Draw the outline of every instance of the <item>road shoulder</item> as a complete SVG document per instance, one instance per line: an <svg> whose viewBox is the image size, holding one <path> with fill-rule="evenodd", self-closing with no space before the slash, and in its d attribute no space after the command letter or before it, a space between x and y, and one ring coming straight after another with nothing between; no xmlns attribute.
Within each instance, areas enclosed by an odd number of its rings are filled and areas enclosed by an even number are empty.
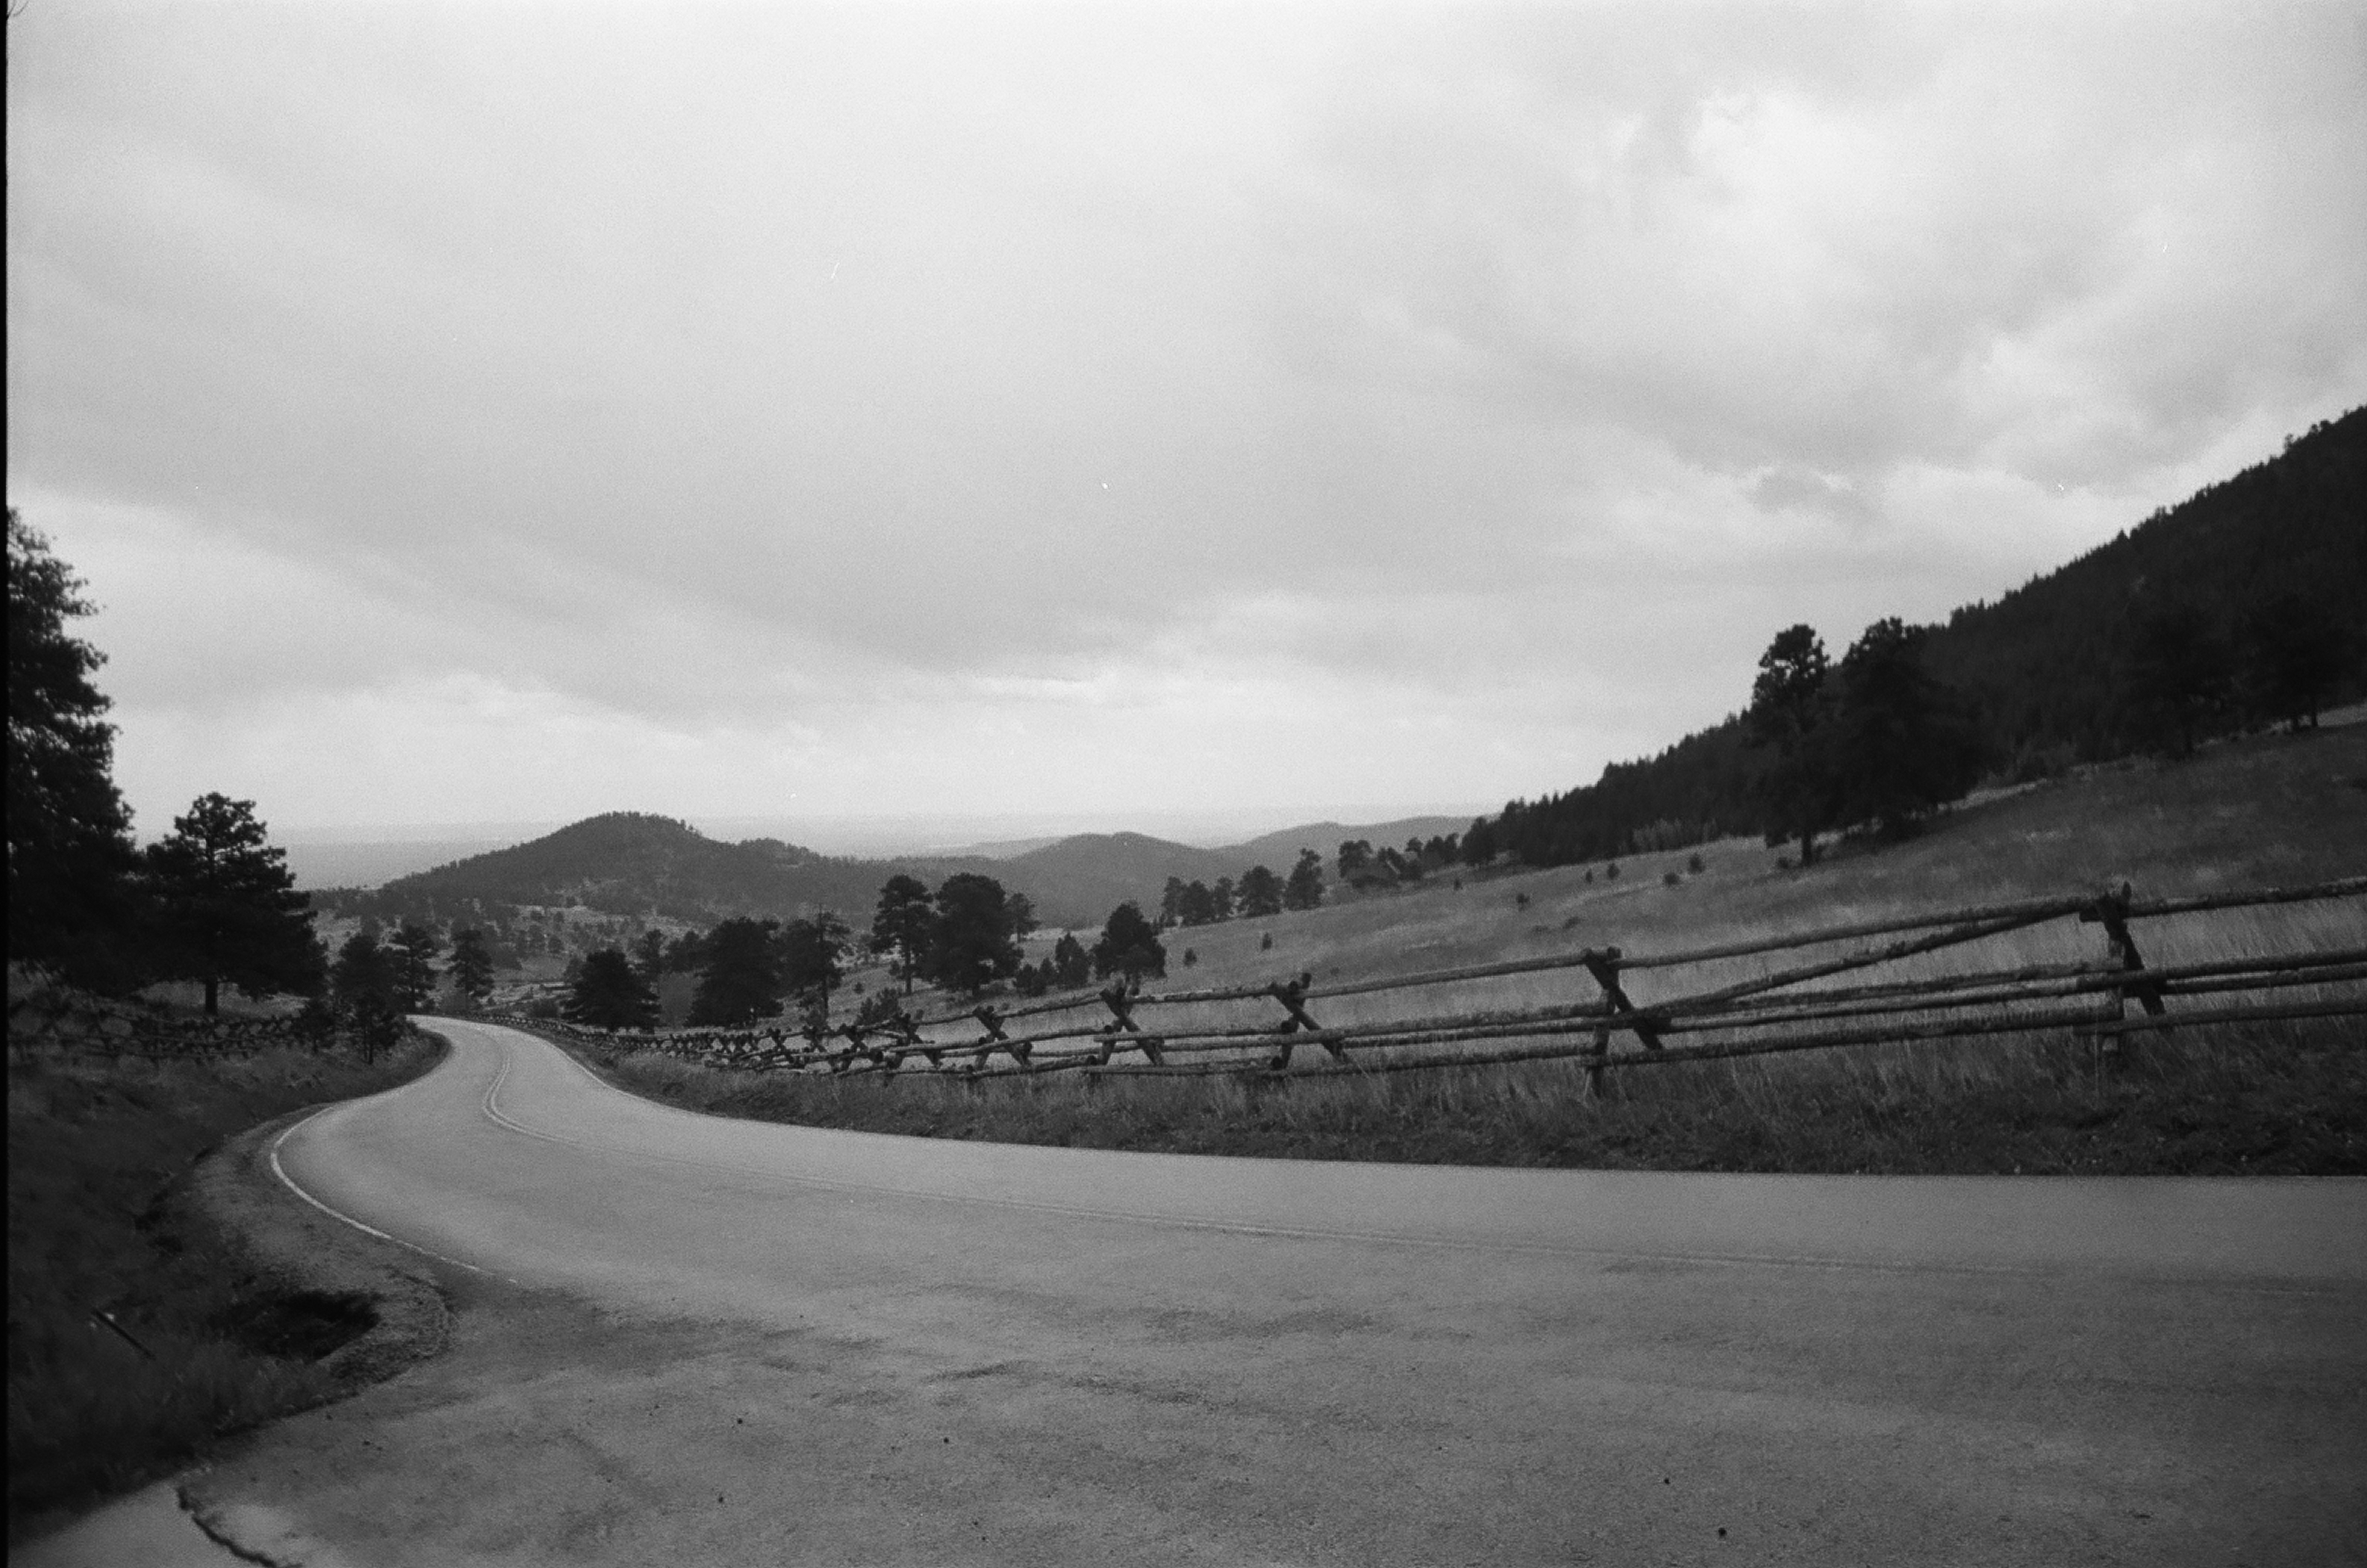
<svg viewBox="0 0 2367 1568"><path fill-rule="evenodd" d="M236 1241L259 1269L293 1292L367 1299L375 1314L375 1324L323 1360L340 1397L395 1375L446 1348L451 1336L451 1308L427 1261L324 1213L298 1194L275 1170L272 1156L278 1141L292 1128L320 1111L318 1108L284 1114L231 1139L198 1163L190 1175L188 1197L210 1221Z"/></svg>

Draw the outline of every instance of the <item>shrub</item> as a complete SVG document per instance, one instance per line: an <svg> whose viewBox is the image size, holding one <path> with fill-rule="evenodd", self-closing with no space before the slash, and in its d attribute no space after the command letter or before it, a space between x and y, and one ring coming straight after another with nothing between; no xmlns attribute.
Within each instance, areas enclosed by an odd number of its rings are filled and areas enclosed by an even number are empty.
<svg viewBox="0 0 2367 1568"><path fill-rule="evenodd" d="M1704 858L1696 852L1689 856L1687 869L1691 874L1698 875L1704 873L1705 869Z"/></svg>

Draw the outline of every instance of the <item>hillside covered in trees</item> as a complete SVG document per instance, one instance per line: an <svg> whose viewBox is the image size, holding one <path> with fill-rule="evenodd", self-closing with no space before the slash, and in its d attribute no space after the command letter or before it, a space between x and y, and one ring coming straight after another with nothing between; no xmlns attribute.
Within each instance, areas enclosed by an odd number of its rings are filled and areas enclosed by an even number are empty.
<svg viewBox="0 0 2367 1568"><path fill-rule="evenodd" d="M2367 409L2356 409L2291 441L2282 454L2202 491L1995 602L1960 607L1943 626L1910 628L1923 671L1948 692L1981 766L1997 778L2037 778L2069 765L2153 749L2184 750L2199 737L2248 725L2297 719L2367 690ZM1609 765L1596 783L1534 801L1512 800L1500 816L1478 819L1463 838L1465 859L1480 864L1501 853L1532 864L1563 864L1735 832L1782 831L1787 825L1769 784L1778 759L1741 711L1648 759Z"/></svg>
<svg viewBox="0 0 2367 1568"><path fill-rule="evenodd" d="M506 909L576 907L619 918L652 916L698 925L735 916L791 918L825 909L850 912L868 908L890 876L911 874L933 886L957 873L989 874L1029 899L1036 918L1049 926L1098 927L1113 907L1127 899L1155 907L1166 884L1237 878L1263 862L1285 874L1301 852L1359 834L1376 836L1412 827L1439 832L1455 826L1454 818L1424 818L1356 828L1328 821L1279 831L1237 845L1207 850L1131 832L1078 834L1000 860L974 854L926 854L878 859L833 857L767 838L724 843L681 821L651 813L616 812L585 819L528 842L470 857L369 887L315 890L314 904L338 916L399 922L501 921Z"/></svg>
<svg viewBox="0 0 2367 1568"><path fill-rule="evenodd" d="M646 813L613 812L584 819L526 843L470 857L365 891L334 890L314 896L325 908L382 919L440 918L504 907L577 906L614 915L653 914L696 922L732 915L786 915L820 908L867 908L885 876L915 867L941 873L973 866L969 861L887 862L833 857L769 838L732 843L710 839L681 820Z"/></svg>

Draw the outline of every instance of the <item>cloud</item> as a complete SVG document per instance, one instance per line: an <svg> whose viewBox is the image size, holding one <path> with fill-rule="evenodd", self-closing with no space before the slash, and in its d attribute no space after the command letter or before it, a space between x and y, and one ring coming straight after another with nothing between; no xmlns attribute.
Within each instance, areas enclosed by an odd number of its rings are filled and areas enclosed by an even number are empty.
<svg viewBox="0 0 2367 1568"><path fill-rule="evenodd" d="M1646 431L1691 461L1729 470L1788 460L1835 473L1872 473L1895 461L1979 462L1993 446L2037 456L2068 404L2091 412L2067 446L2090 456L2083 480L2124 480L2168 456L2252 396L2315 397L2361 385L2362 285L2329 261L2361 236L2363 203L2341 188L2367 153L2367 131L2331 105L2362 85L2354 27L2329 11L2289 12L2264 28L2233 14L2183 15L2181 28L2090 13L1787 13L1738 47L1696 51L1697 36L1608 47L1637 77L1564 73L1604 18L1574 10L1535 23L1562 46L1523 52L1430 37L1331 150L1342 184L1309 287L1357 303L1330 315L1323 360L1410 379L1449 375L1586 422ZM1732 13L1688 17L1696 35Z"/></svg>
<svg viewBox="0 0 2367 1568"><path fill-rule="evenodd" d="M1331 9L793 7L119 9L40 7L10 24L9 487L116 606L99 623L142 790L186 800L213 765L305 801L302 816L552 817L546 794L724 814L769 811L785 793L849 809L1348 798L1490 799L1566 786L1731 708L1769 632L1806 617L1843 640L1869 620L1997 594L2367 394L2367 138L2358 27L2339 13L1444 7L1381 18Z"/></svg>

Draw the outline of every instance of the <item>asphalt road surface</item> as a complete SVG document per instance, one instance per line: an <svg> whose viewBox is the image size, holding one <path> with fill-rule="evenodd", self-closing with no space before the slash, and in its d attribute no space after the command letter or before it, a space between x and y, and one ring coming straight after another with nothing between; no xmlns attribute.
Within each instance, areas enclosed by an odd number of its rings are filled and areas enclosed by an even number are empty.
<svg viewBox="0 0 2367 1568"><path fill-rule="evenodd" d="M207 1505L268 1522L311 1562L1817 1563L2333 1562L2367 1561L2367 1182L1786 1178L1496 1170L1143 1156L897 1138L701 1118L616 1092L547 1043L490 1025L443 1021L454 1057L412 1087L331 1110L294 1129L278 1150L287 1178L323 1204L435 1256L464 1303L453 1350L351 1402L276 1426L198 1483Z"/></svg>

